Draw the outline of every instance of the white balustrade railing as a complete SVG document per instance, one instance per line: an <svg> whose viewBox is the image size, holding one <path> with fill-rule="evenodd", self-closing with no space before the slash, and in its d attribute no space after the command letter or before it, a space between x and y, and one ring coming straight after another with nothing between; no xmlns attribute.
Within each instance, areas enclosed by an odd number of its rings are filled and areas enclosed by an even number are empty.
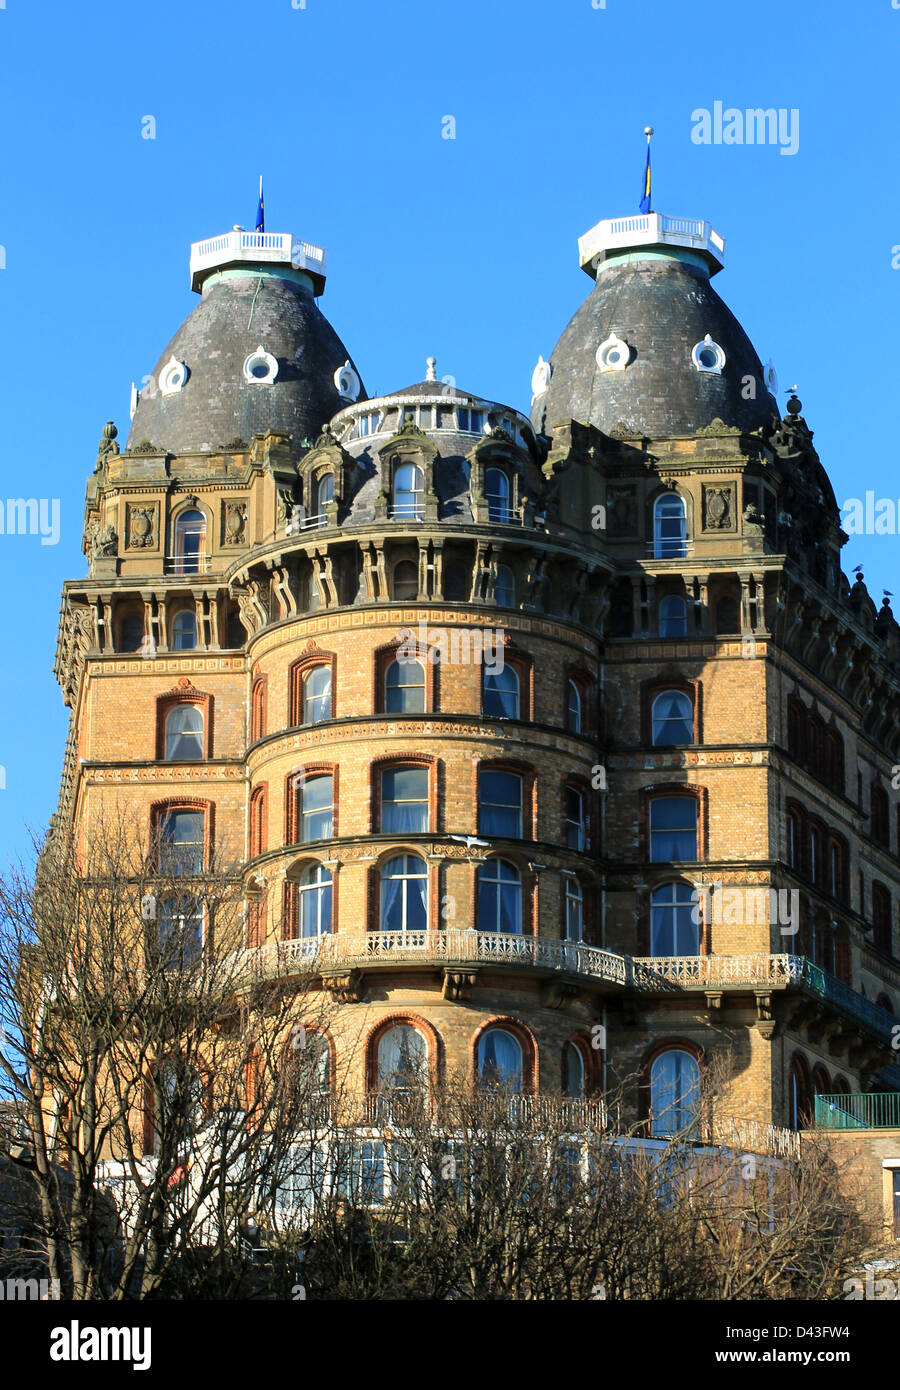
<svg viewBox="0 0 900 1390"><path fill-rule="evenodd" d="M683 988L737 985L785 985L796 982L802 977L802 958L785 954L760 954L747 955L726 955L647 957L632 959L634 987L643 991L665 989L674 986Z"/></svg>
<svg viewBox="0 0 900 1390"><path fill-rule="evenodd" d="M443 964L476 964L482 962L530 966L595 978L624 986L627 978L627 958L583 943L515 934L478 932L474 930L454 929L446 930L347 932L269 943L242 953L244 963L250 972L288 972L299 967L320 969L343 965L350 967L407 961Z"/></svg>

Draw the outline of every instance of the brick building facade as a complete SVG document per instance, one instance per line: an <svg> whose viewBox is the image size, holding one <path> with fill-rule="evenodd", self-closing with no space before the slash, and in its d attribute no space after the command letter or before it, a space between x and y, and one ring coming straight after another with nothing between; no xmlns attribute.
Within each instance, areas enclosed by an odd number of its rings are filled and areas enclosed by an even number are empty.
<svg viewBox="0 0 900 1390"><path fill-rule="evenodd" d="M891 1018L900 1001L900 823L890 791L897 731L900 628L841 572L839 510L795 396L780 418L773 377L709 282L723 264L723 243L708 223L650 215L596 226L580 243L582 266L596 284L548 359L535 368L530 417L438 378L433 358L422 382L372 399L317 302L325 283L325 253L287 236L235 232L192 247L192 285L202 299L164 351L146 391L133 393L133 423L124 449L108 424L87 489L84 540L88 576L65 584L56 672L73 715L57 822L83 828L117 807L205 859L213 847L245 876L247 952L293 941L299 969L314 950L322 988L339 1002L333 1049L360 1094L396 1084L395 1058L427 1057L432 1076L500 1076L514 1087L582 1096L624 1083L630 1108L662 1135L690 1111L701 1071L720 1058L719 1116L794 1129L807 1123L814 1094L900 1089ZM216 949L201 913L202 950Z"/></svg>

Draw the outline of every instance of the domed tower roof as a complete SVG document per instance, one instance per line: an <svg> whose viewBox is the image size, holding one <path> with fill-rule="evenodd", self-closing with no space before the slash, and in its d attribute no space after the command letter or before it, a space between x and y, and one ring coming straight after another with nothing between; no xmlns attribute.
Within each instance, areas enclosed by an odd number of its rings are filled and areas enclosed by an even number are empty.
<svg viewBox="0 0 900 1390"><path fill-rule="evenodd" d="M191 246L191 286L203 298L167 344L145 389L132 393L133 415L127 448L146 439L172 453L220 448L238 438L248 442L254 434L271 429L291 433L295 456L302 451L302 440L315 438L325 422L350 401L365 398L364 388L343 344L314 301L324 288L326 252L287 234L246 232L236 227L233 232Z"/></svg>
<svg viewBox="0 0 900 1390"><path fill-rule="evenodd" d="M763 366L740 324L710 284L710 277L723 267L724 243L708 222L653 214L603 221L579 240L581 266L597 283L567 326L547 363L540 360L534 374L531 418L536 432L550 435L556 423L572 418L609 432L620 424L634 434L654 438L693 433L718 419L747 431L771 424L776 412L774 370Z"/></svg>

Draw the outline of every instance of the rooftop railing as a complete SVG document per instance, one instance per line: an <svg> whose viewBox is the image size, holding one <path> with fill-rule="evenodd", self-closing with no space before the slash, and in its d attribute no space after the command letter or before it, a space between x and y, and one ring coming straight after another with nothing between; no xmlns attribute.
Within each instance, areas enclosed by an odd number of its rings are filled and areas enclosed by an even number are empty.
<svg viewBox="0 0 900 1390"><path fill-rule="evenodd" d="M865 1093L843 1094L839 1093L817 1094L815 1098L814 1121L816 1128L832 1130L867 1129L900 1129L900 1092L873 1092Z"/></svg>

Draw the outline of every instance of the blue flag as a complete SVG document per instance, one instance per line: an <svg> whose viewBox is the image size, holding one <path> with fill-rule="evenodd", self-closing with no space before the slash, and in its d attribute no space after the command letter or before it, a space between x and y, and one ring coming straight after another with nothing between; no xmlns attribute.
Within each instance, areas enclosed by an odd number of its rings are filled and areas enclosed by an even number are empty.
<svg viewBox="0 0 900 1390"><path fill-rule="evenodd" d="M649 213L651 210L651 176L650 153L650 145L648 140L643 192L640 202L639 209L640 213Z"/></svg>
<svg viewBox="0 0 900 1390"><path fill-rule="evenodd" d="M263 200L263 183L262 176L260 176L260 183L258 207L256 217L255 231L265 232L264 198Z"/></svg>

